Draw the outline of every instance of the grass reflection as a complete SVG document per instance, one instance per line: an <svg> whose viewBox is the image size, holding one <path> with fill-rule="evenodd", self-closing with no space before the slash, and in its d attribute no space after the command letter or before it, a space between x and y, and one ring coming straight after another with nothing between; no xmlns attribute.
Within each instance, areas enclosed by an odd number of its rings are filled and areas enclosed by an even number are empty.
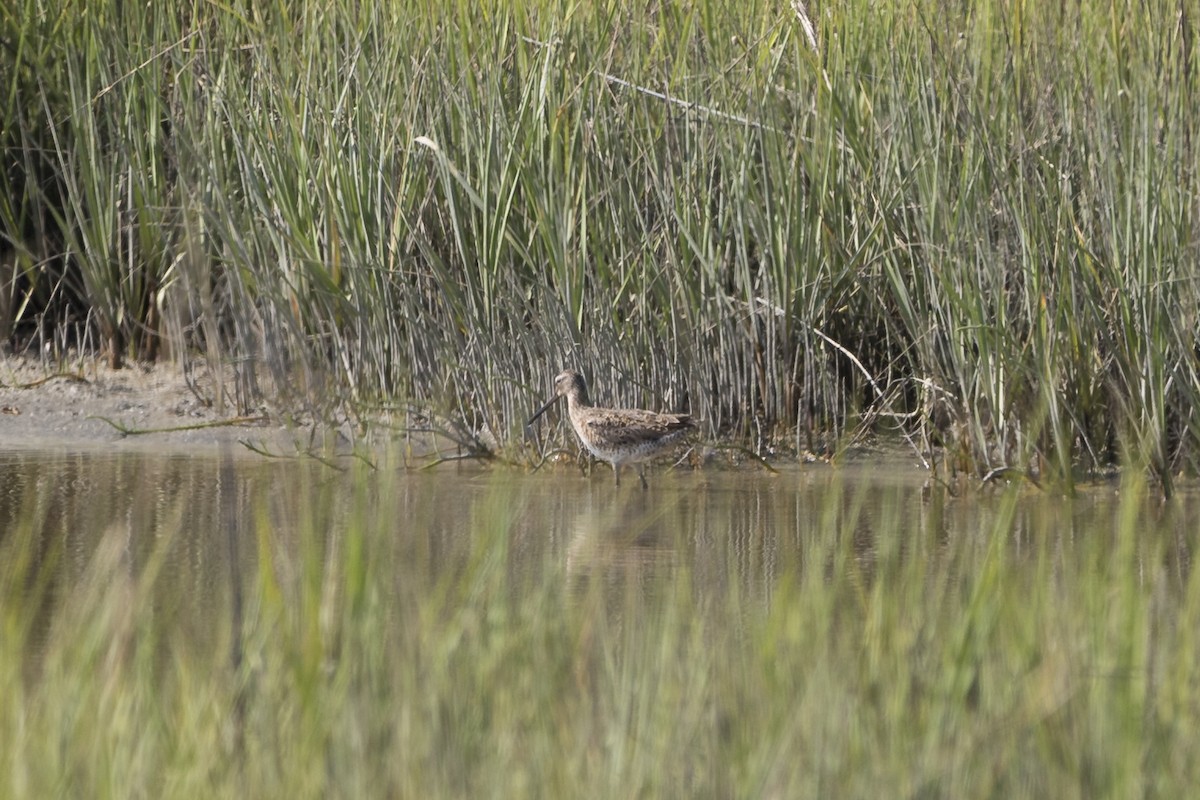
<svg viewBox="0 0 1200 800"><path fill-rule="evenodd" d="M5 796L748 796L979 795L1090 796L1147 791L1177 794L1196 783L1194 684L1200 595L1190 574L1195 497L1186 492L1164 505L1135 478L1063 501L1017 490L957 499L828 469L765 479L735 473L663 476L648 494L568 475L336 476L301 467L222 471L217 463L142 458L91 470L82 462L0 464L36 478L5 500L0 558L0 747ZM57 477L77 471L91 477L64 495Z"/></svg>

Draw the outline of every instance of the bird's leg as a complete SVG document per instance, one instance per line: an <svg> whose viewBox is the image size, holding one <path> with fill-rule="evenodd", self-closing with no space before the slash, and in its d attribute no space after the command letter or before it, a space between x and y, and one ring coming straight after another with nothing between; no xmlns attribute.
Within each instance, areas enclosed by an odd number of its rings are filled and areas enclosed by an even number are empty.
<svg viewBox="0 0 1200 800"><path fill-rule="evenodd" d="M614 485L619 488L619 480L620 464L615 462L612 464L614 472Z"/></svg>
<svg viewBox="0 0 1200 800"><path fill-rule="evenodd" d="M645 468L643 464L638 464L637 469L643 490L648 490L648 484L646 480L645 473Z"/></svg>

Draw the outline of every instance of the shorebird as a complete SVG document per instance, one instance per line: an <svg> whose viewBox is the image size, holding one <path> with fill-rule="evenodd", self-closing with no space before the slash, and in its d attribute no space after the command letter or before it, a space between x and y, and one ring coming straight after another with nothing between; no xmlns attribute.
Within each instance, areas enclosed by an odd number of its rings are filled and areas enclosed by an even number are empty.
<svg viewBox="0 0 1200 800"><path fill-rule="evenodd" d="M688 414L660 413L637 409L611 409L591 406L584 379L578 371L567 369L555 377L554 394L528 421L529 426L562 397L567 398L569 419L580 441L593 456L612 465L615 483L618 487L621 465L629 463L635 464L643 489L648 488L642 462L656 455L695 428L695 424Z"/></svg>

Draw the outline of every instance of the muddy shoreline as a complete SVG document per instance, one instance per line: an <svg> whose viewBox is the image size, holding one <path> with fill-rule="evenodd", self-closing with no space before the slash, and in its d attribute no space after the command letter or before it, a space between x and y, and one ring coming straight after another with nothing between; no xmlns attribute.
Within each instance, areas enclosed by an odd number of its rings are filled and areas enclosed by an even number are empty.
<svg viewBox="0 0 1200 800"><path fill-rule="evenodd" d="M52 363L28 357L0 355L0 448L70 448L89 449L113 447L181 452L216 451L221 444L240 440L261 441L271 446L291 445L293 430L279 423L263 407L241 416L230 406L220 409L210 400L215 394L213 376L203 367L193 370L191 386L179 364L131 365L114 370L101 358L76 359L66 363Z"/></svg>

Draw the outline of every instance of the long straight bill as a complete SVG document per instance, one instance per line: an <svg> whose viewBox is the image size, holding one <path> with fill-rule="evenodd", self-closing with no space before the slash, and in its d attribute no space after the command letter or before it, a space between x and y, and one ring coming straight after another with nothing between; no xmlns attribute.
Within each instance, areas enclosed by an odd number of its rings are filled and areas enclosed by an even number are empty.
<svg viewBox="0 0 1200 800"><path fill-rule="evenodd" d="M528 420L527 425L531 425L553 405L559 398L557 395L548 401Z"/></svg>

